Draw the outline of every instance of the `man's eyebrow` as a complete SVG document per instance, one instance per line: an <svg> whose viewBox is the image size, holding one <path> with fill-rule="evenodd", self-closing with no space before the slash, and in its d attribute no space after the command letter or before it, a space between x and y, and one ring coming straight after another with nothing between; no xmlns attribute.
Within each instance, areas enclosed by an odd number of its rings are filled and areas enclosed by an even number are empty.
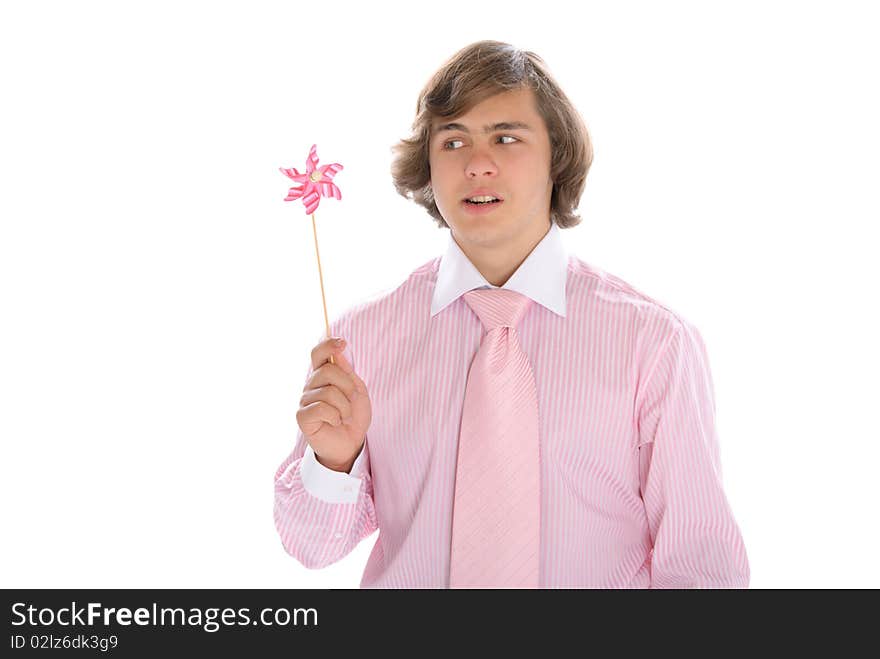
<svg viewBox="0 0 880 659"><path fill-rule="evenodd" d="M510 121L493 124L488 124L483 126L483 132L487 134L494 131L503 130L532 130L530 126L523 122L518 121L508 122ZM462 124L458 123L446 123L438 126L435 131L436 134L446 131L453 131L457 130L466 133L470 133L469 129Z"/></svg>

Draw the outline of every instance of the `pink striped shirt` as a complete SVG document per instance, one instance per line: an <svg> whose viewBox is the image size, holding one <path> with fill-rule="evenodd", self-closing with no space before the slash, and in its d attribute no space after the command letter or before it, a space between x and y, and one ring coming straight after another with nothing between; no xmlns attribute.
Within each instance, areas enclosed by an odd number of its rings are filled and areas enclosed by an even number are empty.
<svg viewBox="0 0 880 659"><path fill-rule="evenodd" d="M686 319L620 280L568 253L555 223L504 286L535 300L518 327L519 340L534 369L539 403L542 489L540 583L541 588L748 588L750 574L745 544L723 489L712 382L705 345L698 331ZM416 269L399 287L350 308L331 324L331 335L347 338L345 354L368 388L374 414L361 453L349 474L329 470L318 463L300 431L292 452L275 472L274 520L284 548L307 568L322 568L347 556L362 539L380 530L360 583L362 588L448 588L452 514L458 438L469 366L481 343L483 326L461 296L465 291L489 285L450 236L447 252Z"/></svg>

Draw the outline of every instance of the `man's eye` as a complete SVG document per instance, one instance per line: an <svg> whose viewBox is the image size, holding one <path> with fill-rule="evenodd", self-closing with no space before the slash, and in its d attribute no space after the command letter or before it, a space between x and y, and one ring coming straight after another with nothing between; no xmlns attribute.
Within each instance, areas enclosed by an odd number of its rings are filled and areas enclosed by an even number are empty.
<svg viewBox="0 0 880 659"><path fill-rule="evenodd" d="M444 143L443 148L447 150L455 150L448 145L458 142L462 142L462 140L451 140ZM508 144L519 141L518 139L512 136L506 135L502 135L497 139L509 139L514 141L506 144Z"/></svg>

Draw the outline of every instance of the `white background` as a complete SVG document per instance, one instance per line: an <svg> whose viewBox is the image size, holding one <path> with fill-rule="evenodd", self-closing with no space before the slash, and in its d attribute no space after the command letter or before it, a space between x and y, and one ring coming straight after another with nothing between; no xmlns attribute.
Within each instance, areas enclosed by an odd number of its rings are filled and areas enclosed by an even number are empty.
<svg viewBox="0 0 880 659"><path fill-rule="evenodd" d="M679 312L699 328L707 344L715 385L725 487L749 550L753 587L879 587L877 350L878 97L878 25L867 2L606 3L532 2L343 3L345 2L5 2L0 13L0 219L0 412L3 587L357 587L376 534L343 560L321 571L306 570L283 550L272 521L273 475L297 436L295 415L311 348L325 330L311 224L300 205L282 202L290 183L276 168L302 166L313 142L323 163L340 161L342 201L324 200L316 216L330 319L359 300L394 287L414 269L443 251L447 237L420 208L395 194L390 177L391 145L408 134L418 92L431 74L458 49L481 38L506 41L541 54L584 117L594 139L595 157L580 208L585 221L562 234L570 250Z"/></svg>

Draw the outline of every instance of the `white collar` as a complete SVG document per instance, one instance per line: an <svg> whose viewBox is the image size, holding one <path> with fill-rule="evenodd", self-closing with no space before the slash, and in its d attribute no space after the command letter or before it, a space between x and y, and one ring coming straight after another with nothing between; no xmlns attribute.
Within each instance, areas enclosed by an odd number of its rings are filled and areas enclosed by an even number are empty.
<svg viewBox="0 0 880 659"><path fill-rule="evenodd" d="M558 226L552 221L550 229L501 288L513 290L522 294L561 316L565 318L566 306L565 289L569 257ZM448 248L440 262L431 305L432 317L466 292L479 287L500 288L489 283L467 257L455 241L450 230Z"/></svg>

